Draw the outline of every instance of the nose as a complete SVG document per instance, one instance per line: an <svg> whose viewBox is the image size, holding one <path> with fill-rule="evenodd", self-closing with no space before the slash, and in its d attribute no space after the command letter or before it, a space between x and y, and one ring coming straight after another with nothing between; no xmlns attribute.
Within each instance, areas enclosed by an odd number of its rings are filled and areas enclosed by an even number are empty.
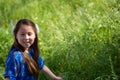
<svg viewBox="0 0 120 80"><path fill-rule="evenodd" d="M25 39L29 39L29 37L26 33L25 38Z"/></svg>

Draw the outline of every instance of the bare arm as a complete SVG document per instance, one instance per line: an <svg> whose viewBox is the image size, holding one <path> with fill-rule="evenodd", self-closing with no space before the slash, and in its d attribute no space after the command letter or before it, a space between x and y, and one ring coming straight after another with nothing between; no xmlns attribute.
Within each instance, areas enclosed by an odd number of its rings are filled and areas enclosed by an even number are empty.
<svg viewBox="0 0 120 80"><path fill-rule="evenodd" d="M49 77L53 80L64 80L60 77L57 77L45 64L42 70L41 70L45 75Z"/></svg>

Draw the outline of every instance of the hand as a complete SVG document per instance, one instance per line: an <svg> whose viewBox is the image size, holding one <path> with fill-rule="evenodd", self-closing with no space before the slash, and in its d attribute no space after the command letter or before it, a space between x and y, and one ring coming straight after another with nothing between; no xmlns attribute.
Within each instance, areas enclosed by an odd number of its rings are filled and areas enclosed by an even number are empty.
<svg viewBox="0 0 120 80"><path fill-rule="evenodd" d="M56 77L52 80L64 80L60 77Z"/></svg>

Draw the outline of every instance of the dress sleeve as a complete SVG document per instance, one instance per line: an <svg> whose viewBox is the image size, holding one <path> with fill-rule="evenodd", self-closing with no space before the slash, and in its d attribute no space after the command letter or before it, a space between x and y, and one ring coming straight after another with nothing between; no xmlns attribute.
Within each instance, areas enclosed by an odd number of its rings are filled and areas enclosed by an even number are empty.
<svg viewBox="0 0 120 80"><path fill-rule="evenodd" d="M9 53L9 54L6 60L6 64L5 71L4 78L9 78L9 80L16 80L17 72L17 68L14 54L13 53Z"/></svg>
<svg viewBox="0 0 120 80"><path fill-rule="evenodd" d="M39 68L40 70L43 69L44 65L44 62L41 57L38 58Z"/></svg>

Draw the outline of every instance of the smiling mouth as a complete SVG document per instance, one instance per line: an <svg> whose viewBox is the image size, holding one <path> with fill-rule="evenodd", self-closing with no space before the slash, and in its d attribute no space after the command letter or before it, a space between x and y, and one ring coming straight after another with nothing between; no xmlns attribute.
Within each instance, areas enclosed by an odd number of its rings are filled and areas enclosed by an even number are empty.
<svg viewBox="0 0 120 80"><path fill-rule="evenodd" d="M24 43L24 46L29 47L31 45L28 41L27 43Z"/></svg>
<svg viewBox="0 0 120 80"><path fill-rule="evenodd" d="M30 44L30 42L26 42L25 44Z"/></svg>
<svg viewBox="0 0 120 80"><path fill-rule="evenodd" d="M24 42L24 44L28 44L27 45L31 43L29 42Z"/></svg>

